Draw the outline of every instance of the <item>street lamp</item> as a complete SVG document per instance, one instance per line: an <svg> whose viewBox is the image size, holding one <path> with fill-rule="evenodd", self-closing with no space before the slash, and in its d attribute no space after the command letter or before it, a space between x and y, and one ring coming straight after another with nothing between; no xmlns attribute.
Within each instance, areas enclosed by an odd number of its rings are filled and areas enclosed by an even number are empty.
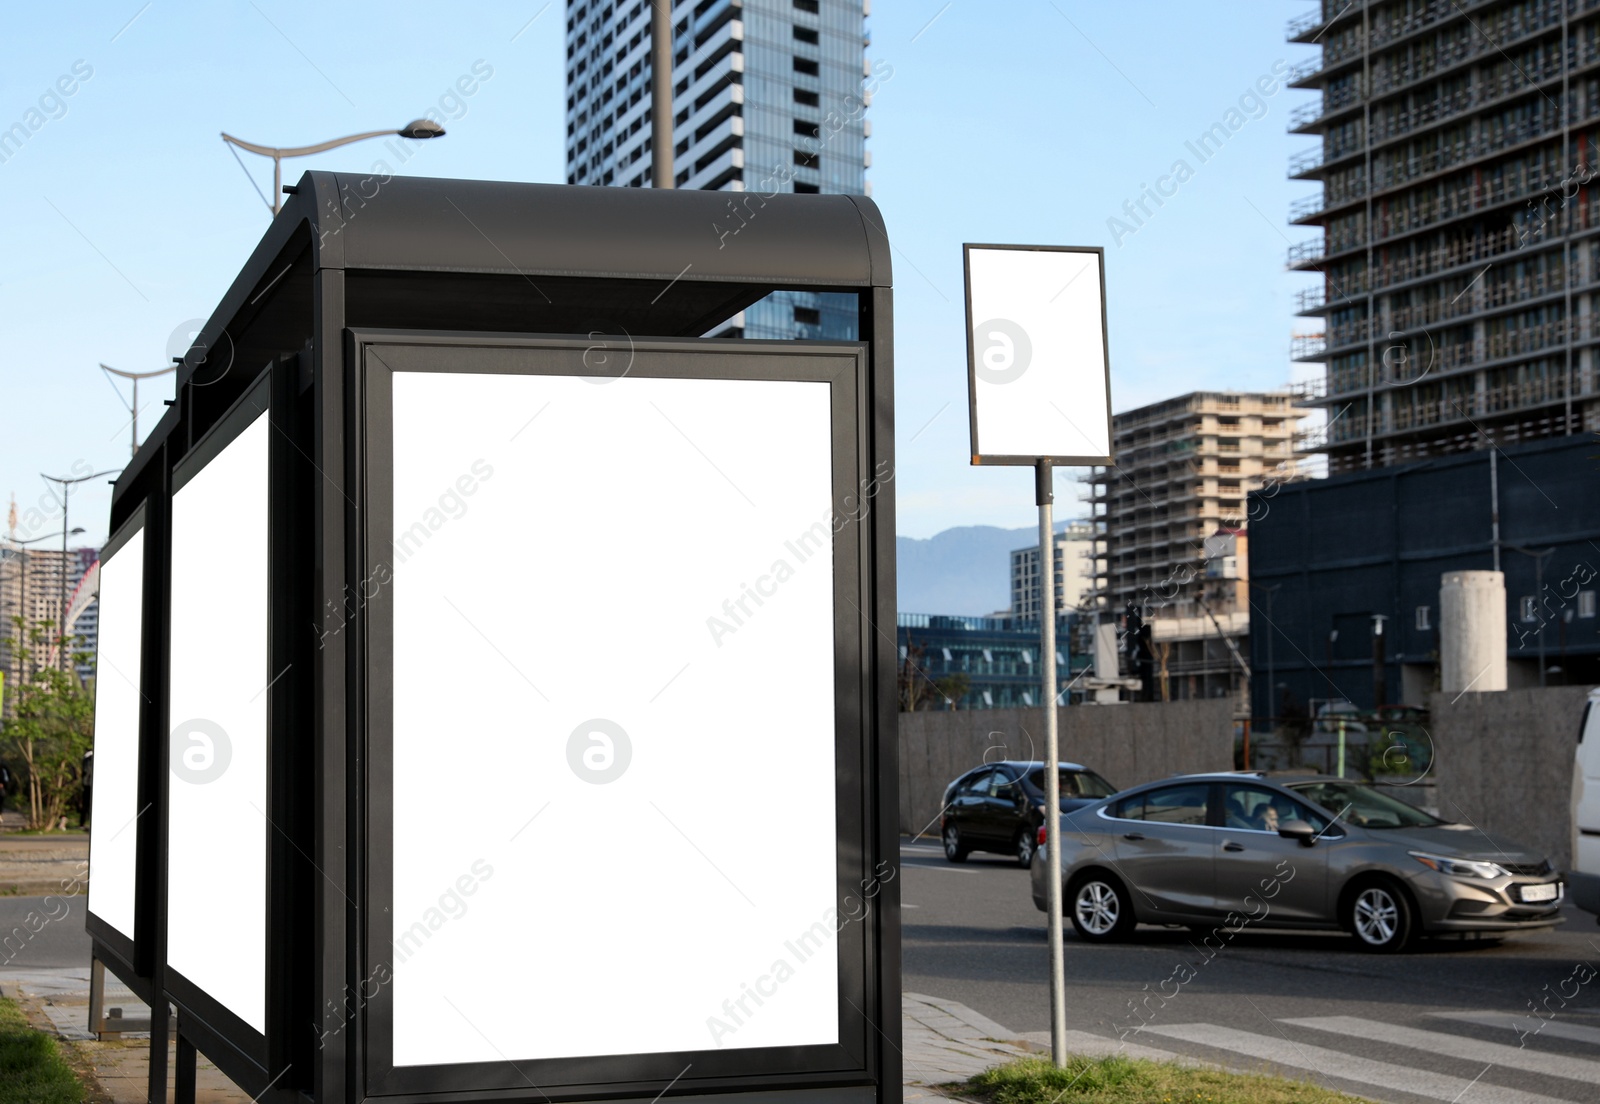
<svg viewBox="0 0 1600 1104"><path fill-rule="evenodd" d="M1536 587L1537 602L1543 600L1542 569L1543 561L1557 550L1554 546L1541 550L1535 550L1521 546L1507 544L1505 547L1533 558L1535 563ZM1540 688L1546 687L1545 650L1544 627L1545 621L1541 613L1539 617L1539 626L1537 634L1537 640Z"/></svg>
<svg viewBox="0 0 1600 1104"><path fill-rule="evenodd" d="M447 133L440 124L426 118L414 120L398 130L380 130L347 136L308 146L289 148L269 147L243 141L223 132L220 137L227 143L253 153L273 158L274 179L270 209L274 216L281 210L281 162L283 158L311 155L356 142L379 137L396 136L414 140L423 140L442 137Z"/></svg>
<svg viewBox="0 0 1600 1104"><path fill-rule="evenodd" d="M29 557L27 546L48 539L49 534L24 540L9 536L5 538L6 542L23 550L19 558L21 563L19 585L19 622L25 622L30 619L27 601L27 569ZM19 650L23 644L23 625L19 623L17 634ZM86 532L81 526L71 530L71 535L77 535Z"/></svg>
<svg viewBox="0 0 1600 1104"><path fill-rule="evenodd" d="M131 423L131 447L130 456L136 455L139 441L137 426L139 408L137 401L139 380L156 377L176 371L176 365L143 373L135 373L113 368L102 363L100 367L106 373L132 380L132 401L130 405Z"/></svg>
<svg viewBox="0 0 1600 1104"><path fill-rule="evenodd" d="M67 671L66 627L65 623L68 600L66 587L67 575L68 516L70 491L74 485L107 475L118 474L123 469L108 469L77 478L55 477L40 473L42 479L60 484L62 488L63 524L61 540L61 587L60 618L57 623L59 660L62 672Z"/></svg>

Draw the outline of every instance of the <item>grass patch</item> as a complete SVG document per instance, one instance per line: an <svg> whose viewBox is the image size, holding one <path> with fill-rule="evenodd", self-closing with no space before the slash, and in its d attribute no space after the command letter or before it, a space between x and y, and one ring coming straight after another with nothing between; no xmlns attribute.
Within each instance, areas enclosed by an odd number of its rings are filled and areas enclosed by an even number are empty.
<svg viewBox="0 0 1600 1104"><path fill-rule="evenodd" d="M54 1038L33 1028L14 1001L0 997L0 1104L83 1104L84 1089L67 1062Z"/></svg>
<svg viewBox="0 0 1600 1104"><path fill-rule="evenodd" d="M1064 1068L1057 1068L1046 1058L1027 1058L996 1067L954 1087L964 1095L992 1104L1349 1104L1363 1100L1305 1082L1258 1074L1242 1074L1191 1068L1174 1063L1119 1057L1091 1058L1072 1055Z"/></svg>

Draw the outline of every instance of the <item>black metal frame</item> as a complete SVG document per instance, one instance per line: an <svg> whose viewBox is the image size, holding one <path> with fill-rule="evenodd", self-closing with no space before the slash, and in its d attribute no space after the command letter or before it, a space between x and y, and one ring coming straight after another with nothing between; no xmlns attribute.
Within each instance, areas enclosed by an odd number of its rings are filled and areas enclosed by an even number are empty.
<svg viewBox="0 0 1600 1104"><path fill-rule="evenodd" d="M268 1033L258 1031L167 962L162 962L163 988L178 1009L181 1034L199 1045L228 1076L247 1090L267 1084L268 1035L272 1033L273 1009L269 988L265 1018ZM172 497L177 493L261 416L270 419L270 365L192 446L185 456L172 465L170 481ZM280 742L275 731L273 705L269 697L266 722L269 795L275 792L270 766L275 745ZM268 877L268 920L271 914L272 844L273 829L267 825L264 864ZM163 703L170 702L170 613L163 613L169 632L165 654L168 666L161 696ZM280 447L269 430L268 506L276 500L271 478L273 453ZM162 763L171 762L170 727L161 733ZM269 937L262 968L271 976L268 959L272 942ZM269 600L276 589L269 566L268 588ZM170 814L170 803L164 802L161 814L165 822ZM263 674L263 683L273 678L270 671ZM171 864L169 848L163 864ZM165 599L170 604L170 580ZM277 625L268 629L276 637ZM168 516L168 541L172 538Z"/></svg>
<svg viewBox="0 0 1600 1104"><path fill-rule="evenodd" d="M1108 328L1105 289L1105 250L1099 246L1064 246L964 243L962 247L968 375L969 420L972 466L1036 466L1043 460L1055 465L1108 465L1115 461L1111 452L1103 456L1064 455L1028 456L999 454L985 455L980 451L977 422L976 356L973 335L970 256L973 250L999 250L1096 254L1099 259L1102 341L1105 365L1106 423L1108 430L1108 447L1113 444L1110 427L1112 422Z"/></svg>
<svg viewBox="0 0 1600 1104"><path fill-rule="evenodd" d="M149 943L148 910L141 908L140 894L149 880L141 876L145 849L141 844L147 833L142 813L154 803L147 793L149 772L144 761L149 745L144 737L152 697L145 687L144 639L149 629L151 561L149 557L148 506L141 502L108 539L99 554L102 565L108 562L138 533L145 533L146 552L140 581L141 623L140 703L135 732L139 743L137 755L137 812L134 824L119 827L118 831L135 830L135 877L134 932L130 937L93 913L85 900L85 929L98 944L97 956L121 979L141 982L137 968L141 945ZM95 835L90 834L90 863L92 869ZM148 997L148 986L141 986L147 991L138 995Z"/></svg>
<svg viewBox="0 0 1600 1104"><path fill-rule="evenodd" d="M95 954L154 1007L179 1005L178 1092L182 1104L197 1051L262 1103L358 1104L369 1096L370 1030L360 990L369 942L357 904L370 881L366 677L372 644L368 613L347 604L366 567L369 422L363 373L350 350L361 340L425 343L571 350L593 328L630 333L640 349L674 349L771 292L783 289L854 292L859 301L860 344L690 342L736 355L787 356L802 364L841 354L853 364L851 448L860 472L880 483L869 515L851 525L850 566L836 562L836 574L855 580L858 610L836 613L836 632L857 641L850 666L840 666L840 702L857 710L859 768L840 813L858 816L856 876L883 882L860 928L860 994L877 994L877 1006L861 1003L863 1048L856 1071L657 1080L648 1070L631 1080L573 1086L568 1098L675 1099L826 1099L881 1104L900 1095L898 849L895 671L894 596L892 306L888 241L872 201L856 196L763 196L735 237L715 230L727 214L727 194L392 178L376 194L355 176L307 172L180 364L176 399L115 484L112 529L144 510L146 551L141 800L156 804L141 820L137 937L131 950L90 926ZM266 1036L256 1033L166 965L171 496L225 441L248 400L270 418L271 665L276 674L269 698L268 964ZM441 1088L381 1098L389 1104L525 1099L528 1090ZM163 1102L167 1093L167 1017L157 1013L152 1023L150 1095ZM321 635L329 610L344 618L338 634Z"/></svg>
<svg viewBox="0 0 1600 1104"><path fill-rule="evenodd" d="M395 1068L392 1047L392 987L381 986L364 1002L367 1087L374 1097L408 1101L455 1089L471 1089L511 1101L635 1094L649 1098L673 1084L687 1091L714 1091L735 1081L740 1088L848 1085L874 1079L878 1058L870 1016L882 1020L882 994L867 980L867 930L857 921L839 931L839 1045L679 1052ZM395 331L359 331L349 337L363 413L363 578L371 579L395 559L387 535L392 533L392 375L406 371L594 376L584 360L595 341L584 337L439 334ZM858 343L724 341L720 340L636 341L630 377L646 378L804 380L830 385L832 497L841 514L870 474L862 415L868 406L868 348ZM879 854L867 834L858 795L869 771L872 728L859 682L863 654L873 646L873 630L855 614L873 581L862 573L862 540L853 522L833 533L837 852L853 857L837 871L840 915L855 910L843 903L868 884ZM387 662L392 653L392 587L380 587L365 604L365 756L367 775L365 822L365 944L360 977L383 977L392 972L392 689Z"/></svg>

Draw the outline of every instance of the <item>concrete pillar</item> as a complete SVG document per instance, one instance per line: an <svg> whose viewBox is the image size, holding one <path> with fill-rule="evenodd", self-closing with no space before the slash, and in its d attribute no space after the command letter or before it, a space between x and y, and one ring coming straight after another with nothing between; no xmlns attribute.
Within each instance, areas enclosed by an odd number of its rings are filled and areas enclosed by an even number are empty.
<svg viewBox="0 0 1600 1104"><path fill-rule="evenodd" d="M1507 658L1506 594L1503 573L1495 571L1460 571L1444 573L1441 580L1440 612L1441 692L1446 695L1455 695L1465 692L1504 691L1507 687Z"/></svg>
<svg viewBox="0 0 1600 1104"><path fill-rule="evenodd" d="M1094 665L1095 677L1099 679L1115 679L1120 677L1120 667L1116 624L1109 622L1103 622L1095 626L1095 638ZM1121 698L1117 688L1096 690L1094 698L1097 703L1117 703Z"/></svg>

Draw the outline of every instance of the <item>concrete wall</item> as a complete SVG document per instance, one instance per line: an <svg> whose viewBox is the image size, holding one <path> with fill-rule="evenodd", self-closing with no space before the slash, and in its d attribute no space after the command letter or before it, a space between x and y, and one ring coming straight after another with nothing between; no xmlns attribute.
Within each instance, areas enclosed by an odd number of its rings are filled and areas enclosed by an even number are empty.
<svg viewBox="0 0 1600 1104"><path fill-rule="evenodd" d="M1588 688L1577 686L1462 694L1452 705L1449 694L1433 694L1430 704L1439 813L1445 819L1474 825L1544 851L1558 868L1567 869L1571 862L1571 792L1577 734Z"/></svg>
<svg viewBox="0 0 1600 1104"><path fill-rule="evenodd" d="M1064 707L1059 710L1061 759L1078 762L1098 772L1116 786L1126 787L1176 773L1233 769L1233 704L1228 698L1164 703ZM900 821L903 834L937 833L943 789L961 773L986 761L1043 759L1044 755L1044 711L1036 709L900 713L899 718Z"/></svg>

